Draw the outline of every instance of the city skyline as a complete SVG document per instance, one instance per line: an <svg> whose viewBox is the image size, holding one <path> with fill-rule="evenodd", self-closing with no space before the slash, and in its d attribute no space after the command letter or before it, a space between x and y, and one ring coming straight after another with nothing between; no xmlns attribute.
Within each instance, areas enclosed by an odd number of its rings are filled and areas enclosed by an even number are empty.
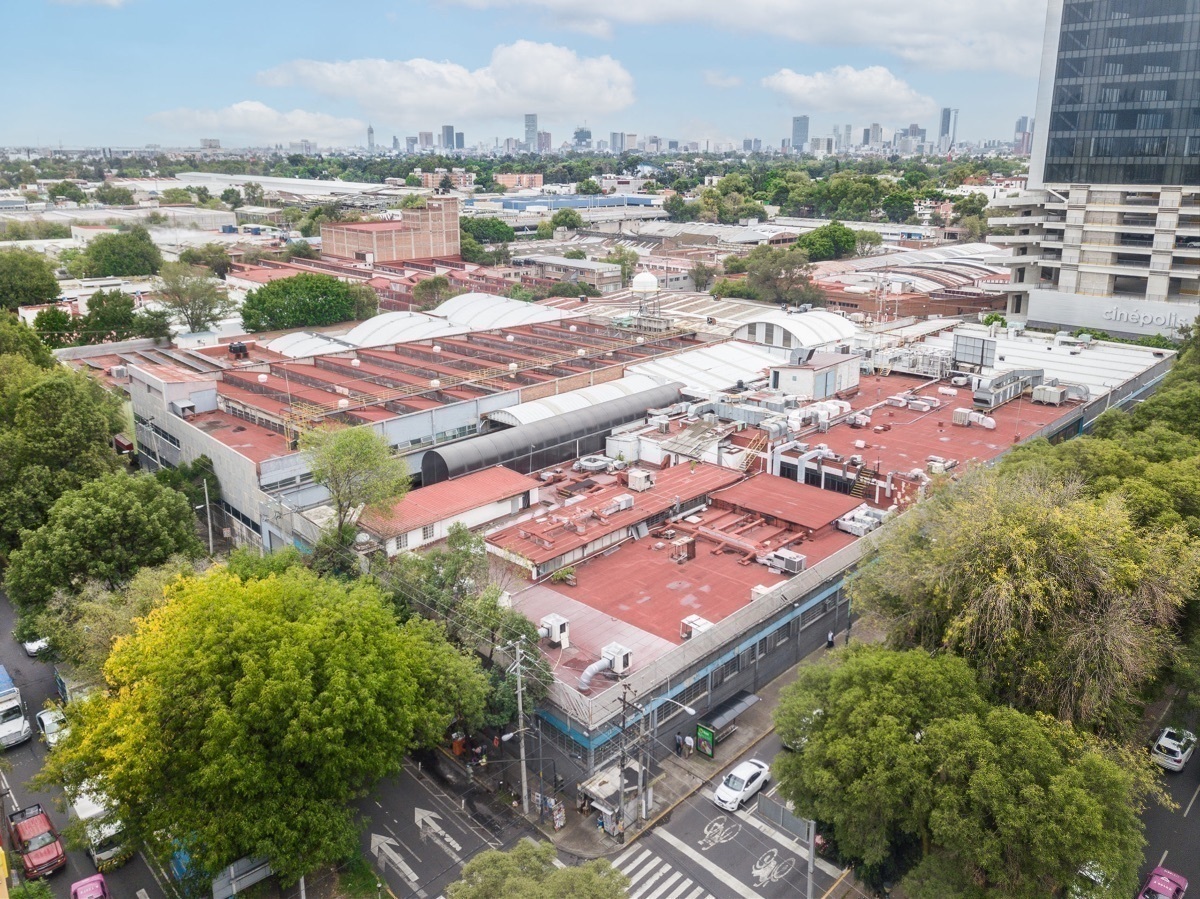
<svg viewBox="0 0 1200 899"><path fill-rule="evenodd" d="M556 136L555 147L585 122L599 138L615 131L738 145L748 136L778 149L796 115L810 116L812 137L827 136L847 123L902 128L912 121L932 128L942 106L960 108L959 141L1001 139L1011 134L1012 121L1033 109L1038 36L1044 16L1044 0L1004 0L986 16L958 9L952 22L946 0L924 0L899 10L873 0L851 20L798 24L811 0L756 0L733 19L721 3L696 2L682 14L665 0L614 11L592 0L569 4L555 0L453 0L408 4L368 0L358 9L354 27L312 28L325 11L309 0L297 0L286 18L264 5L238 6L217 0L207 9L215 18L236 11L240 27L210 45L197 42L184 11L155 0L42 0L22 7L15 23L23 34L56 34L70 55L48 56L41 42L18 43L0 64L11 82L35 72L37 89L14 96L0 131L0 146L196 145L201 137L218 138L224 146L270 146L308 139L319 146L364 146L368 123L375 127L378 147L453 120L469 147L525 136L524 115L537 113L540 129ZM103 91L82 91L79 85L103 70ZM136 57L137 65L113 66L113 54Z"/></svg>

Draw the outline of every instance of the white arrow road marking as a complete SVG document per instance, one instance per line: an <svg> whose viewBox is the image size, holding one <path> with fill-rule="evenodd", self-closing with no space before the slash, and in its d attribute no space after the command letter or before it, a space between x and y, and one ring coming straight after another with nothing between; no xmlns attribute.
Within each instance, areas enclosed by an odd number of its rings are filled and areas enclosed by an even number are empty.
<svg viewBox="0 0 1200 899"><path fill-rule="evenodd" d="M462 850L461 845L448 834L439 824L440 816L434 812L419 808L415 808L414 813L415 822L422 834L428 833L434 835L436 845L446 851L457 864L462 865L464 861L459 854Z"/></svg>
<svg viewBox="0 0 1200 899"><path fill-rule="evenodd" d="M389 837L371 833L371 851L383 871L390 864L410 885L416 894L423 899L427 899L428 894L420 887L418 875L403 859L395 848L396 842Z"/></svg>

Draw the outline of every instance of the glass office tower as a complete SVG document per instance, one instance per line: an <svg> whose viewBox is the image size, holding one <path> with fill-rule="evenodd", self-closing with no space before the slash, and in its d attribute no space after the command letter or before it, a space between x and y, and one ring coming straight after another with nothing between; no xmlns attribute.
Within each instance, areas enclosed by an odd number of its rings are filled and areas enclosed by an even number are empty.
<svg viewBox="0 0 1200 899"><path fill-rule="evenodd" d="M1053 63L1054 72L1043 71L1043 79L1053 78L1048 119L1038 115L1038 123L1047 122L1044 174L1045 183L1076 184L1182 185L1200 183L1200 0L1063 0L1056 52L1046 60Z"/></svg>

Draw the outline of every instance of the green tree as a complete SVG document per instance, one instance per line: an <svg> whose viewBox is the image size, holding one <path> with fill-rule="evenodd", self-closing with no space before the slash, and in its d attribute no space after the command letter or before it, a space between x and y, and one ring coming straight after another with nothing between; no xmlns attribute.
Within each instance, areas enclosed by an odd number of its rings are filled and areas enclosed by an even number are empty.
<svg viewBox="0 0 1200 899"><path fill-rule="evenodd" d="M463 233L471 235L474 239L483 244L505 243L512 242L515 238L515 232L511 226L496 217L469 217L465 216L460 219L460 228Z"/></svg>
<svg viewBox="0 0 1200 899"><path fill-rule="evenodd" d="M173 319L179 322L190 332L204 331L230 313L237 305L214 281L206 270L180 262L164 264L160 272L159 302L169 311Z"/></svg>
<svg viewBox="0 0 1200 899"><path fill-rule="evenodd" d="M87 198L82 189L77 185L68 181L63 181L51 186L48 191L49 196L53 199L60 198L82 204L86 202Z"/></svg>
<svg viewBox="0 0 1200 899"><path fill-rule="evenodd" d="M734 254L730 254L723 259L722 264L722 268L726 274L740 274L745 273L748 269L748 263L746 257L738 256Z"/></svg>
<svg viewBox="0 0 1200 899"><path fill-rule="evenodd" d="M872 880L896 877L913 867L912 884L927 897L961 895L953 886L960 881L988 889L979 897L1058 897L1083 863L1098 864L1123 890L1132 889L1144 844L1139 814L1148 801L1164 799L1148 758L1083 736L1053 719L988 706L966 661L950 655L855 646L822 665L803 668L796 682L784 690L775 718L782 740L797 749L778 758L774 767L781 795L793 802L798 814L819 820L842 854Z"/></svg>
<svg viewBox="0 0 1200 899"><path fill-rule="evenodd" d="M706 291L713 282L717 271L716 267L708 264L702 261L697 261L692 267L689 272L695 289L698 291Z"/></svg>
<svg viewBox="0 0 1200 899"><path fill-rule="evenodd" d="M0 302L7 311L15 312L20 306L46 304L54 301L60 295L59 286L52 267L45 257L31 250L10 249L0 251Z"/></svg>
<svg viewBox="0 0 1200 899"><path fill-rule="evenodd" d="M795 245L786 249L775 249L767 245L759 245L746 257L747 271L747 281L761 299L778 303L798 304L823 302L824 293L811 280L811 265L803 249Z"/></svg>
<svg viewBox="0 0 1200 899"><path fill-rule="evenodd" d="M730 297L756 300L761 298L757 289L746 280L737 280L721 278L712 285L710 292L713 297L720 298Z"/></svg>
<svg viewBox="0 0 1200 899"><path fill-rule="evenodd" d="M353 320L356 304L348 285L329 275L309 273L302 273L292 277L274 281L248 293L241 307L243 327L252 332L320 326Z"/></svg>
<svg viewBox="0 0 1200 899"><path fill-rule="evenodd" d="M70 345L74 341L76 332L76 324L73 316L60 307L52 306L39 311L34 320L34 329L48 348L55 349Z"/></svg>
<svg viewBox="0 0 1200 899"><path fill-rule="evenodd" d="M125 582L142 567L160 564L175 554L198 555L201 548L195 536L195 516L185 496L164 486L150 476L133 476L118 472L97 479L63 495L54 503L44 524L35 530L21 532L21 547L12 552L5 584L12 599L25 609L44 606L58 588L76 593L91 578L113 588Z"/></svg>
<svg viewBox="0 0 1200 899"><path fill-rule="evenodd" d="M634 276L641 257L635 250L627 247L617 246L605 257L601 261L619 266L621 270L622 285L628 287Z"/></svg>
<svg viewBox="0 0 1200 899"><path fill-rule="evenodd" d="M453 296L458 292L449 279L443 275L436 275L420 282L413 288L413 300L423 308L431 308Z"/></svg>
<svg viewBox="0 0 1200 899"><path fill-rule="evenodd" d="M495 899L499 897L519 896L530 899L624 899L629 889L629 880L604 859L593 860L578 866L560 868L555 865L555 847L551 844L521 840L509 851L489 850L478 855L464 866L461 879L447 889L448 899Z"/></svg>
<svg viewBox="0 0 1200 899"><path fill-rule="evenodd" d="M576 260L583 260L587 258L587 254L580 248L570 248L563 253L564 258Z"/></svg>
<svg viewBox="0 0 1200 899"><path fill-rule="evenodd" d="M159 833L186 834L193 865L209 876L242 856L267 856L282 882L289 885L310 871L333 864L356 852L358 834L352 802L380 778L398 771L406 751L436 744L457 716L468 722L481 720L487 684L477 661L463 656L447 643L436 624L414 619L399 627L376 588L363 584L349 586L293 567L268 579L243 581L223 569L170 585L167 601L136 623L136 631L116 644L104 670L109 690L89 697L74 711L71 739L44 770L42 780L78 789L84 782L99 786L116 804L133 839L145 839Z"/></svg>
<svg viewBox="0 0 1200 899"><path fill-rule="evenodd" d="M564 282L556 282L547 289L546 296L551 297L571 297L586 296L590 297L601 296L600 290L584 282Z"/></svg>
<svg viewBox="0 0 1200 899"><path fill-rule="evenodd" d="M19 357L30 363L41 368L51 369L57 367L57 362L37 333L24 324L14 315L0 313L0 357L7 356Z"/></svg>
<svg viewBox="0 0 1200 899"><path fill-rule="evenodd" d="M97 187L93 193L93 198L98 202L111 206L132 206L135 201L133 193L127 188L118 187L109 182L104 182Z"/></svg>
<svg viewBox="0 0 1200 899"><path fill-rule="evenodd" d="M210 243L198 248L187 248L179 254L179 262L191 266L204 266L211 270L213 274L219 278L224 279L232 267L232 261L224 246L214 243Z"/></svg>
<svg viewBox="0 0 1200 899"><path fill-rule="evenodd" d="M264 190L260 184L256 182L248 182L242 186L242 192L245 199L245 204L252 206L262 206L265 202Z"/></svg>
<svg viewBox="0 0 1200 899"><path fill-rule="evenodd" d="M362 282L349 284L349 292L352 303L352 316L354 320L363 321L378 314L379 306L379 295L369 284Z"/></svg>
<svg viewBox="0 0 1200 899"><path fill-rule="evenodd" d="M140 325L135 308L134 298L117 287L110 290L98 290L89 298L87 315L82 319L79 330L82 343L97 344L112 341L126 340L139 335Z"/></svg>
<svg viewBox="0 0 1200 899"><path fill-rule="evenodd" d="M897 191L884 197L880 204L880 207L890 222L904 222L914 214L915 208L913 196L907 191Z"/></svg>
<svg viewBox="0 0 1200 899"><path fill-rule="evenodd" d="M139 225L126 232L109 233L98 236L90 242L84 254L84 270L89 277L127 277L151 275L157 273L162 264L162 256L146 229Z"/></svg>
<svg viewBox="0 0 1200 899"><path fill-rule="evenodd" d="M837 221L820 227L800 237L796 244L805 251L811 263L831 259L839 259L855 255L857 244L856 232Z"/></svg>
<svg viewBox="0 0 1200 899"><path fill-rule="evenodd" d="M167 205L189 205L194 204L195 198L191 192L186 188L178 187L172 187L164 189L160 196L160 203Z"/></svg>
<svg viewBox="0 0 1200 899"><path fill-rule="evenodd" d="M581 215L575 208L565 207L557 210L552 216L550 220L550 224L552 228L565 228L569 230L578 230L584 226L584 222Z"/></svg>
<svg viewBox="0 0 1200 899"><path fill-rule="evenodd" d="M859 256L869 255L877 248L882 245L882 235L876 231L863 229L855 231L855 253Z"/></svg>
<svg viewBox="0 0 1200 899"><path fill-rule="evenodd" d="M576 189L576 193L582 195L598 195L602 193L602 189L600 184L592 178L587 178L577 183Z"/></svg>
<svg viewBox="0 0 1200 899"><path fill-rule="evenodd" d="M1197 552L1180 529L1145 534L1137 530L1121 497L1115 494L1098 499L1089 498L1078 481L1060 482L1042 472L1008 476L980 470L923 502L888 527L850 585L855 602L881 611L890 621L893 641L930 650L948 649L967 658L994 700L1025 710L1043 712L1096 732L1121 734L1137 716L1131 707L1174 647L1173 629L1185 599L1195 587Z"/></svg>
<svg viewBox="0 0 1200 899"><path fill-rule="evenodd" d="M220 200L232 209L236 209L245 202L241 193L236 187L228 187L220 195Z"/></svg>
<svg viewBox="0 0 1200 899"><path fill-rule="evenodd" d="M955 223L960 223L965 217L981 217L990 201L986 195L980 192L974 192L957 198L952 202L955 218Z"/></svg>
<svg viewBox="0 0 1200 899"><path fill-rule="evenodd" d="M349 526L360 507L396 503L408 492L410 481L404 459L393 455L387 441L370 427L313 428L302 435L300 445L310 465L314 481L329 490L331 504L335 512L334 535L345 544L354 537Z"/></svg>
<svg viewBox="0 0 1200 899"><path fill-rule="evenodd" d="M672 222L683 222L695 220L700 209L696 204L688 203L680 194L675 194L664 199L663 208Z"/></svg>
<svg viewBox="0 0 1200 899"><path fill-rule="evenodd" d="M536 239L541 240L549 240L553 238L554 234L554 227L550 221L542 221L537 224L535 235Z"/></svg>

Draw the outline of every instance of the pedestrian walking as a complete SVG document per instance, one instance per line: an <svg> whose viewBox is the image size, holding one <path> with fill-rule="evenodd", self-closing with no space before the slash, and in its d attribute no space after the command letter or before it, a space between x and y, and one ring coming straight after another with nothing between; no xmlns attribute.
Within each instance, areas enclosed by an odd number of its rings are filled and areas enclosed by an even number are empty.
<svg viewBox="0 0 1200 899"><path fill-rule="evenodd" d="M684 740L681 732L677 732L675 739L676 751L677 756L682 757L683 753Z"/></svg>
<svg viewBox="0 0 1200 899"><path fill-rule="evenodd" d="M830 629L827 635L827 648L830 649L834 648L835 643L834 636L835 638L834 631Z"/></svg>
<svg viewBox="0 0 1200 899"><path fill-rule="evenodd" d="M684 739L685 757L690 758L693 754L695 743L694 739L690 734Z"/></svg>

